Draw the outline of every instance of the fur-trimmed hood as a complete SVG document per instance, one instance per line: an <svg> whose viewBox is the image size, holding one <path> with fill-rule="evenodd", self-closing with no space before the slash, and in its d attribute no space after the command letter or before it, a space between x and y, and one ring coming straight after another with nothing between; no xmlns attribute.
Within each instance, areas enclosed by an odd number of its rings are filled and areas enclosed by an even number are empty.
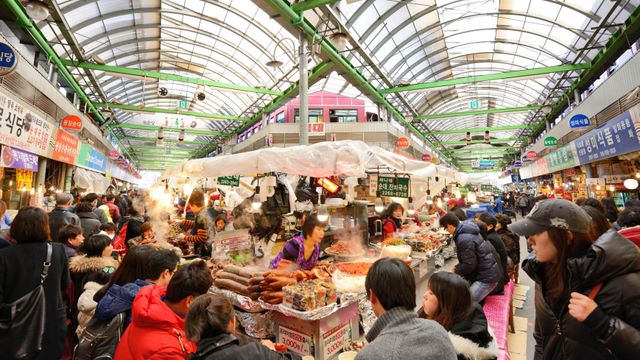
<svg viewBox="0 0 640 360"><path fill-rule="evenodd" d="M486 347L482 347L478 344L464 337L448 332L449 337L459 358L465 358L471 360L485 360L496 359L498 355L498 347L494 337Z"/></svg>
<svg viewBox="0 0 640 360"><path fill-rule="evenodd" d="M73 257L70 261L69 266L70 271L76 273L80 273L94 271L98 271L106 267L111 267L118 268L118 262L111 257L88 257L85 255L81 256L77 256Z"/></svg>

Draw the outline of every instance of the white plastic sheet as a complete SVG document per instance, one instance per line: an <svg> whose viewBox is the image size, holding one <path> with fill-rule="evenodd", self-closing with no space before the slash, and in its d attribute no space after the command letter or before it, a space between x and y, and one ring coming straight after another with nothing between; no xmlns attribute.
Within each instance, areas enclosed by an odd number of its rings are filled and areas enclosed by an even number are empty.
<svg viewBox="0 0 640 360"><path fill-rule="evenodd" d="M366 171L379 167L386 167L402 173L408 173L419 177L438 176L452 180L457 179L457 171L442 166L410 159L375 146L369 146L362 141L349 141L323 142L311 145L302 145L284 148L273 147L242 153L187 161L183 164L170 169L165 172L164 177L213 177L237 175L248 176L271 172L279 172L295 175L301 175L317 177L343 175L358 177L366 177Z"/></svg>
<svg viewBox="0 0 640 360"><path fill-rule="evenodd" d="M76 168L74 175L74 181L77 187L83 189L87 192L92 192L100 194L104 194L109 186L110 184L109 180L103 175L99 173L83 169L84 168Z"/></svg>

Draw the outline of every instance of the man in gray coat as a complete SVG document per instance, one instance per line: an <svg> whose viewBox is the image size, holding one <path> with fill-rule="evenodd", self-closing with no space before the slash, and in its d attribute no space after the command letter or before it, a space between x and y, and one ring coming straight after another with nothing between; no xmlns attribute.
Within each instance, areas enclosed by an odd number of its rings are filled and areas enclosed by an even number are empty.
<svg viewBox="0 0 640 360"><path fill-rule="evenodd" d="M374 312L378 318L366 337L369 344L357 355L356 360L395 360L418 359L456 360L457 356L446 330L436 322L431 320L420 319L414 310L416 306L416 288L415 279L412 271L402 260L391 258L382 258L373 264L366 277L365 287L373 307Z"/></svg>
<svg viewBox="0 0 640 360"><path fill-rule="evenodd" d="M80 226L81 224L79 217L68 209L72 204L74 199L72 195L68 193L55 194L56 207L49 213L50 236L52 241L57 242L59 233L62 228L68 225L73 225Z"/></svg>

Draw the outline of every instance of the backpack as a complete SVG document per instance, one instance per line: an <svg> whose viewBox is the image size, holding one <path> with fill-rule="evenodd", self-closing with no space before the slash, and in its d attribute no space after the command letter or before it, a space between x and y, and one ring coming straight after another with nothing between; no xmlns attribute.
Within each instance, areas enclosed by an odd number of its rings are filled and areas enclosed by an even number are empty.
<svg viewBox="0 0 640 360"><path fill-rule="evenodd" d="M126 240L125 242L128 226L128 221L127 221L122 224L120 229L115 237L113 241L113 250L118 252L118 254L122 256L125 255L128 249L126 245Z"/></svg>
<svg viewBox="0 0 640 360"><path fill-rule="evenodd" d="M80 336L78 344L74 349L73 356L73 360L108 359L113 359L117 346L124 331L125 312L121 312L108 322L103 321L98 319L94 316Z"/></svg>
<svg viewBox="0 0 640 360"><path fill-rule="evenodd" d="M519 200L519 205L520 207L524 207L528 206L528 199L525 197L521 197Z"/></svg>

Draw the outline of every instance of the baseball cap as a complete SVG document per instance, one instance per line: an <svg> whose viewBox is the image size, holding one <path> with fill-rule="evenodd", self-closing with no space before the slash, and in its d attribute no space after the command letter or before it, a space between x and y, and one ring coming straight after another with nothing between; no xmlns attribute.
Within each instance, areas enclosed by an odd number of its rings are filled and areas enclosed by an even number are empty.
<svg viewBox="0 0 640 360"><path fill-rule="evenodd" d="M587 233L589 230L591 219L589 215L579 206L572 202L562 199L548 199L536 203L528 215L522 220L511 224L507 227L514 233L527 237L538 234L545 231L550 228L557 228L578 233Z"/></svg>

